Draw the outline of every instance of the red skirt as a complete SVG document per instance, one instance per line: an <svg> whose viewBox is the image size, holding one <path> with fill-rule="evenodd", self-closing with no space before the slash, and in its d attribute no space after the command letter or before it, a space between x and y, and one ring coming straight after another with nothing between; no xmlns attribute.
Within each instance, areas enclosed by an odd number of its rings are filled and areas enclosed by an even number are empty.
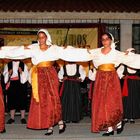
<svg viewBox="0 0 140 140"><path fill-rule="evenodd" d="M122 120L123 114L122 98L121 91L120 82L117 74L116 71L98 71L96 76L96 80L95 82L93 95L92 100L92 122L91 131L94 132L98 132L103 130L107 130L108 127L116 127L117 122L118 123Z"/></svg>
<svg viewBox="0 0 140 140"><path fill-rule="evenodd" d="M38 86L39 102L36 102L34 98L32 96L30 107L28 119L27 126L27 128L34 129L46 129L58 123L61 119L61 106L58 90L59 85L58 78L57 74L54 68L55 67L39 67L41 68L37 68L38 80Z"/></svg>
<svg viewBox="0 0 140 140"><path fill-rule="evenodd" d="M5 109L4 104L2 91L2 87L0 85L0 132L4 130L5 128L5 117L4 112L5 114L5 110L4 107Z"/></svg>

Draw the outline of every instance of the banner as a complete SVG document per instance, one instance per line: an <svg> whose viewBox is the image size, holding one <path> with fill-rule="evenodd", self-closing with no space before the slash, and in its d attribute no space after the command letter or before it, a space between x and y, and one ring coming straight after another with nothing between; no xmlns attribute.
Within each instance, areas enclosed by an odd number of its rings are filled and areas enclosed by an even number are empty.
<svg viewBox="0 0 140 140"><path fill-rule="evenodd" d="M98 28L70 28L69 30L67 29L61 28L63 29L48 29L48 30L51 35L53 43L59 45L63 45L65 43L65 39L67 45L71 45L76 47L80 47L85 48L83 47L87 46L91 48L97 48L98 32ZM67 33L68 30L68 35ZM67 34L67 38L66 36Z"/></svg>
<svg viewBox="0 0 140 140"><path fill-rule="evenodd" d="M74 46L75 47L83 47L87 46L91 48L95 48L97 47L98 35L98 28L69 28L71 29L63 28L49 28L48 30L50 34L52 39L52 43L60 46L65 44ZM28 31L24 29L24 30L19 31L14 29L11 29L7 30L0 30L0 39L1 37L4 41L4 45L7 46L15 46L28 45L34 43L32 42L36 42L37 38L36 33L37 35L37 30L35 31L32 29L28 29Z"/></svg>

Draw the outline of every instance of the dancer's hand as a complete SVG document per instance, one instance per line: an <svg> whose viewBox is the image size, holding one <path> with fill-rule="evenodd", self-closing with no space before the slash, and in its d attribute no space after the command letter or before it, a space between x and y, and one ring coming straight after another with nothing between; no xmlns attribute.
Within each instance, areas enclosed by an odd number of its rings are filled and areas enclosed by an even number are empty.
<svg viewBox="0 0 140 140"><path fill-rule="evenodd" d="M11 68L9 71L9 75L12 75L13 71Z"/></svg>
<svg viewBox="0 0 140 140"><path fill-rule="evenodd" d="M27 47L30 45L24 45L24 49L31 49Z"/></svg>
<svg viewBox="0 0 140 140"><path fill-rule="evenodd" d="M19 73L22 73L22 70L20 66L18 69Z"/></svg>

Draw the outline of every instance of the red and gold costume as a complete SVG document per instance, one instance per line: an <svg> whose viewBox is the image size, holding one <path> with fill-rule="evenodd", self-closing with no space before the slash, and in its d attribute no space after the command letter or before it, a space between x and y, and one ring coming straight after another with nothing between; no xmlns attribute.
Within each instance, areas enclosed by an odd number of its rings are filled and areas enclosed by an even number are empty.
<svg viewBox="0 0 140 140"><path fill-rule="evenodd" d="M57 74L53 66L52 67L53 62L42 62L37 65L33 67L32 74L32 81L33 95L31 101L30 109L28 118L28 122L27 127L33 129L45 129L51 127L56 124L61 120L61 105L58 92L58 88L59 84ZM37 95L36 93L37 91Z"/></svg>
<svg viewBox="0 0 140 140"><path fill-rule="evenodd" d="M3 96L2 88L0 85L0 132L2 132L5 128L5 117L4 112L5 114L5 109L4 105Z"/></svg>
<svg viewBox="0 0 140 140"><path fill-rule="evenodd" d="M97 71L95 84L93 96L92 109L92 126L91 131L94 132L98 132L102 130L107 130L108 127L115 127L122 119L123 115L122 98L120 84L119 79L114 66L113 64L103 64L98 67L98 71Z"/></svg>

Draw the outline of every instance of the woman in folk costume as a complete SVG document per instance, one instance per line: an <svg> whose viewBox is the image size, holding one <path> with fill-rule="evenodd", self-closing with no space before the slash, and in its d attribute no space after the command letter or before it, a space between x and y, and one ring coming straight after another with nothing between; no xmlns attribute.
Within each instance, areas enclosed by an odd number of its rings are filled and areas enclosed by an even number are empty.
<svg viewBox="0 0 140 140"><path fill-rule="evenodd" d="M92 105L92 126L91 131L94 132L98 132L103 130L107 131L102 135L105 136L113 135L115 129L117 130L117 134L121 133L123 127L121 121L122 121L123 113L122 100L121 89L119 79L115 69L115 62L114 62L117 57L115 50L112 45L112 42L114 42L114 40L111 35L112 34L106 33L102 35L102 41L103 47L99 48L96 53L95 55L94 53L95 60L93 59L94 64L97 69L96 78L94 86L94 90L92 100L93 100Z"/></svg>
<svg viewBox="0 0 140 140"><path fill-rule="evenodd" d="M0 133L2 133L6 132L5 127L5 111L4 100L1 84L0 86Z"/></svg>
<svg viewBox="0 0 140 140"><path fill-rule="evenodd" d="M84 80L86 76L86 72L84 70L82 66L72 62L67 62L69 63L60 68L60 71L58 72L58 76L60 80L60 82L63 82L61 88L60 92L60 96L62 101L62 111L63 109L62 115L63 121L66 121L67 123L72 121L72 122L76 123L80 121L82 117L82 97L80 89L80 83Z"/></svg>
<svg viewBox="0 0 140 140"><path fill-rule="evenodd" d="M7 105L8 109L10 112L10 118L7 123L10 124L14 123L15 121L15 114L16 110L19 110L21 113L21 122L22 124L26 124L25 116L25 112L27 104L27 87L26 83L28 79L29 75L28 69L27 67L22 61L18 60L14 60L5 65L3 73L4 77L4 81L6 85L7 101Z"/></svg>
<svg viewBox="0 0 140 140"><path fill-rule="evenodd" d="M119 134L122 132L123 128L122 124L123 112L122 99L120 83L115 67L116 67L121 63L122 63L136 67L140 67L140 64L139 64L135 62L135 65L133 62L134 60L139 58L140 56L130 56L116 50L115 49L114 39L111 34L107 33L106 33L102 35L102 41L103 47L96 49L86 51L90 54L91 59L93 59L93 63L94 65L97 69L96 77L94 86L94 90L92 98L92 124L91 131L97 133L104 130L107 131L102 135L105 136L109 136L114 134L114 130L117 130L117 134ZM72 61L80 61L81 51L73 48L74 49L65 49L64 52L63 56L61 58L67 61L71 60ZM85 51L85 55L87 55L87 59L89 59L89 56L88 56ZM70 58L69 52L71 52L71 56Z"/></svg>
<svg viewBox="0 0 140 140"><path fill-rule="evenodd" d="M120 67L118 69L118 73L121 79L122 81L123 79L122 89L123 101L124 117L124 121L126 124L129 120L131 124L132 123L135 123L135 120L133 119L139 119L140 117L140 70L129 67L125 65L120 65ZM133 48L130 48L126 50L126 52L130 53L134 53L137 51Z"/></svg>
<svg viewBox="0 0 140 140"><path fill-rule="evenodd" d="M58 77L55 69L53 65L54 61L59 59L59 55L61 52L62 47L60 47L51 44L51 39L50 35L47 30L43 29L42 29L37 32L38 41L38 47L37 45L33 48L24 49L24 47L23 46L19 47L15 47L15 51L13 47L13 49L9 50L10 47L3 47L2 50L5 51L5 55L3 55L7 58L20 59L31 58L32 64L33 62L33 66L31 69L31 77L29 78L29 82L31 82L32 86L32 94L31 101L28 118L27 124L27 128L32 129L39 129L37 130L43 129L47 129L47 133L44 135L52 135L53 133L53 126L57 124L59 125L59 134L63 133L65 130L66 126L64 122L62 120L62 114L61 103L60 98L58 93L59 85Z"/></svg>
<svg viewBox="0 0 140 140"><path fill-rule="evenodd" d="M6 132L5 125L5 109L4 100L2 88L1 83L1 78L0 80L0 133L5 133ZM0 50L0 58L5 58L5 50Z"/></svg>
<svg viewBox="0 0 140 140"><path fill-rule="evenodd" d="M38 37L38 46L40 46L35 48L37 49L26 50L28 51L27 56L31 57L33 65L34 65L31 70L31 79L33 94L31 101L28 119L27 128L34 129L48 129L46 134L44 135L49 135L53 134L53 126L58 123L59 125L59 133L63 133L65 130L65 123L61 120L62 118L62 114L61 104L58 92L59 85L58 78L57 74L53 66L53 61L57 59L58 59L59 49L57 46L51 44L51 39L50 35L47 30L43 29L39 30L37 35Z"/></svg>

